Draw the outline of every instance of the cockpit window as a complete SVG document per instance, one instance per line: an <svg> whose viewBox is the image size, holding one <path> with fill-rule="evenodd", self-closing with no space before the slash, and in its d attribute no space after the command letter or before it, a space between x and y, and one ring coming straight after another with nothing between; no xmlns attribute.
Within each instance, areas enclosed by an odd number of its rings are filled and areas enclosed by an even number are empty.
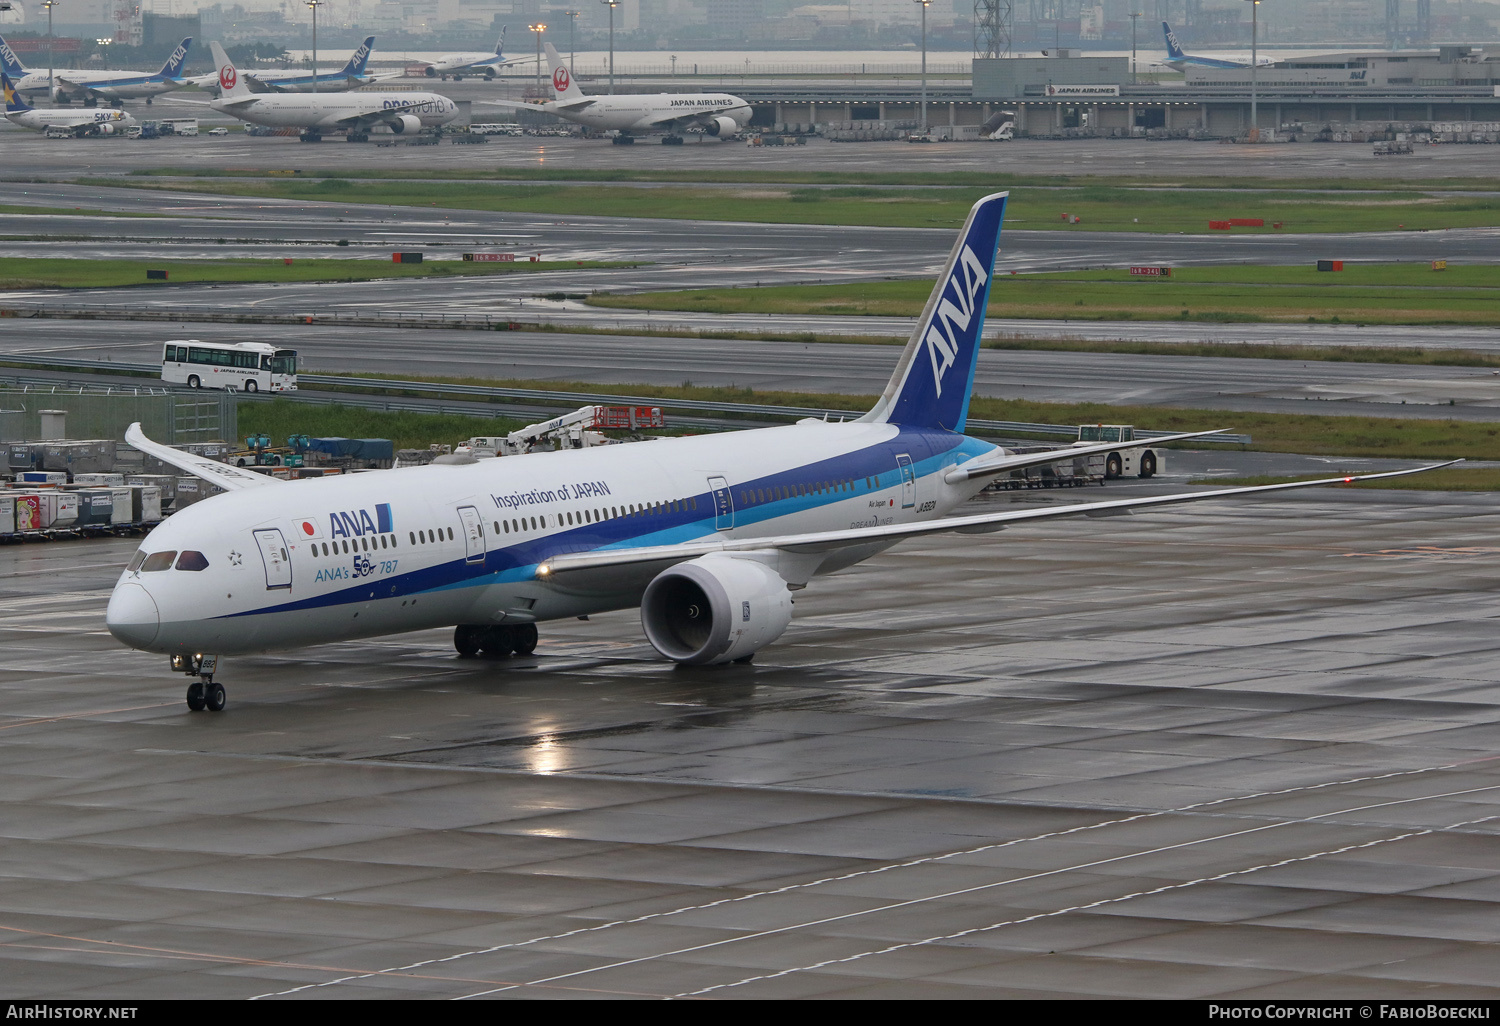
<svg viewBox="0 0 1500 1026"><path fill-rule="evenodd" d="M188 550L182 552L176 563L176 569L186 571L201 571L207 568L209 564L205 556L200 552Z"/></svg>
<svg viewBox="0 0 1500 1026"><path fill-rule="evenodd" d="M127 572L134 572L139 570L148 555L142 550L137 550L127 567Z"/></svg>
<svg viewBox="0 0 1500 1026"><path fill-rule="evenodd" d="M146 558L141 568L142 572L152 572L170 570L177 555L176 550L170 550L153 553Z"/></svg>

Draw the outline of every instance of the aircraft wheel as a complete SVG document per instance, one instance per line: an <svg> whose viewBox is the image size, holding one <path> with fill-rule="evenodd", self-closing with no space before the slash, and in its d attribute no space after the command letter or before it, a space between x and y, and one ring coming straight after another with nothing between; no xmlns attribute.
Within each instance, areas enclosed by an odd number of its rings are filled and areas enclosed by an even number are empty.
<svg viewBox="0 0 1500 1026"><path fill-rule="evenodd" d="M205 686L205 700L208 711L218 712L224 710L227 700L226 691L222 684L211 682Z"/></svg>
<svg viewBox="0 0 1500 1026"><path fill-rule="evenodd" d="M1157 469L1156 460L1154 453L1147 451L1142 457L1139 475L1142 478L1149 478L1153 477Z"/></svg>
<svg viewBox="0 0 1500 1026"><path fill-rule="evenodd" d="M515 646L515 654L523 656L530 656L535 650L538 643L538 631L535 624L523 624L515 627L512 632Z"/></svg>
<svg viewBox="0 0 1500 1026"><path fill-rule="evenodd" d="M186 701L190 711L197 712L202 711L206 708L205 687L200 680L189 685L186 694Z"/></svg>
<svg viewBox="0 0 1500 1026"><path fill-rule="evenodd" d="M147 97L145 101L148 106L152 105L153 101L151 97Z"/></svg>
<svg viewBox="0 0 1500 1026"><path fill-rule="evenodd" d="M459 625L455 628L454 641L454 646L460 657L465 658L471 658L477 655L480 649L480 636L482 629L473 625Z"/></svg>
<svg viewBox="0 0 1500 1026"><path fill-rule="evenodd" d="M513 630L508 625L485 627L480 642L480 646L486 656L498 658L510 655L517 648Z"/></svg>

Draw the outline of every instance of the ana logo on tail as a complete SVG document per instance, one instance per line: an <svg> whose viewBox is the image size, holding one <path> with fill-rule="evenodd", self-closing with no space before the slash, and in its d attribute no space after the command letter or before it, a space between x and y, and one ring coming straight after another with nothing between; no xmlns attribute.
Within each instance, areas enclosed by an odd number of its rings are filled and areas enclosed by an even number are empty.
<svg viewBox="0 0 1500 1026"><path fill-rule="evenodd" d="M570 76L566 66L559 66L554 70L552 78L554 87L559 93L567 91L570 83Z"/></svg>
<svg viewBox="0 0 1500 1026"><path fill-rule="evenodd" d="M0 38L0 62L3 62L3 67L7 74L23 74L23 67L8 43Z"/></svg>
<svg viewBox="0 0 1500 1026"><path fill-rule="evenodd" d="M976 297L989 278L982 262L966 244L961 253L958 270L952 275L934 316L925 340L933 371L936 394L941 397L943 377L954 364L962 341L958 336L968 330L976 308ZM964 282L960 286L959 271L964 274Z"/></svg>

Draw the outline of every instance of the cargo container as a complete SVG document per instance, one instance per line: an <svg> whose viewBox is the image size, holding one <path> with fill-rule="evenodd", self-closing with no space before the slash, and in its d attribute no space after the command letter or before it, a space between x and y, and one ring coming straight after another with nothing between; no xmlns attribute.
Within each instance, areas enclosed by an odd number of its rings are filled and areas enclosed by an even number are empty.
<svg viewBox="0 0 1500 1026"><path fill-rule="evenodd" d="M23 471L17 474L17 483L30 487L45 486L59 486L68 484L68 474L64 471L34 471Z"/></svg>
<svg viewBox="0 0 1500 1026"><path fill-rule="evenodd" d="M162 518L161 490L155 485L128 485L124 486L130 494L130 523L139 525L159 523Z"/></svg>
<svg viewBox="0 0 1500 1026"><path fill-rule="evenodd" d="M159 491L160 506L163 511L169 511L175 508L178 478L174 475L160 474L134 474L126 476L124 484L129 485L147 485L156 487Z"/></svg>
<svg viewBox="0 0 1500 1026"><path fill-rule="evenodd" d="M119 486L127 483L123 473L75 473L73 484L81 486Z"/></svg>
<svg viewBox="0 0 1500 1026"><path fill-rule="evenodd" d="M108 529L113 518L114 499L112 489L95 487L78 491L79 508L76 526L85 531L102 531Z"/></svg>
<svg viewBox="0 0 1500 1026"><path fill-rule="evenodd" d="M15 528L17 532L32 531L39 531L42 526L41 503L40 496L35 493L24 493L15 495L14 502Z"/></svg>
<svg viewBox="0 0 1500 1026"><path fill-rule="evenodd" d="M122 526L134 523L133 497L129 486L116 486L109 488L113 499L113 507L111 519L111 526Z"/></svg>
<svg viewBox="0 0 1500 1026"><path fill-rule="evenodd" d="M0 492L0 537L13 536L16 532L15 521L16 495Z"/></svg>

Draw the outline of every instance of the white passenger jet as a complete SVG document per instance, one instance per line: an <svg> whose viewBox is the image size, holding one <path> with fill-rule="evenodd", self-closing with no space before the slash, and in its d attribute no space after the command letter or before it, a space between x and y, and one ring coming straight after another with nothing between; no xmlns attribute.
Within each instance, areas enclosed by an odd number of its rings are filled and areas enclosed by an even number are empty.
<svg viewBox="0 0 1500 1026"><path fill-rule="evenodd" d="M506 27L502 25L496 47L492 53L470 52L446 54L425 69L425 76L446 78L450 75L458 82L466 75L482 75L488 79L495 79L499 68L517 61L503 57L503 49Z"/></svg>
<svg viewBox="0 0 1500 1026"><path fill-rule="evenodd" d="M555 99L541 105L502 100L488 100L480 102L515 109L541 110L600 132L616 131L614 142L622 144L633 143L637 134L665 132L664 144L682 144L684 130L698 128L711 136L727 139L739 132L751 120L752 108L743 100L727 93L683 93L584 95L552 44L545 45Z"/></svg>
<svg viewBox="0 0 1500 1026"><path fill-rule="evenodd" d="M1177 71L1182 71L1188 65L1201 67L1223 69L1250 68L1253 62L1257 67L1272 65L1276 59L1272 57L1260 57L1252 59L1252 55L1246 54L1228 55L1221 57L1212 57L1189 55L1183 51L1175 34L1167 22L1163 20L1162 24L1168 55L1163 63Z"/></svg>
<svg viewBox="0 0 1500 1026"><path fill-rule="evenodd" d="M478 460L451 455L430 466L288 484L152 442L133 424L125 439L136 448L229 490L176 513L148 535L114 588L105 617L112 635L133 648L171 655L173 668L196 678L186 694L190 709L222 709L225 689L211 678L222 656L451 626L461 656L533 652L540 622L638 606L646 638L664 658L687 664L745 662L789 627L795 593L817 577L853 565L908 538L942 532L980 533L1054 517L1127 513L1138 508L1393 476L1410 471L947 516L1001 473L1059 461L1059 452L1019 455L963 435L1007 193L976 202L891 380L871 412L847 424L807 419L790 426ZM1069 459L1116 447L1106 443L1063 450ZM1161 442L1213 433L1191 432L1154 439Z"/></svg>
<svg viewBox="0 0 1500 1026"><path fill-rule="evenodd" d="M340 92L402 76L400 72L377 75L368 73L367 66L372 52L375 36L368 36L340 70L315 74L291 69L263 70L245 70L240 73L250 81L252 92ZM195 86L218 93L219 88L217 71L190 79ZM263 85L265 90L256 90L255 84Z"/></svg>
<svg viewBox="0 0 1500 1026"><path fill-rule="evenodd" d="M301 128L304 141L319 141L325 131L347 131L349 141L367 141L370 128L383 124L398 134L414 134L426 127L438 127L457 118L458 106L446 97L426 92L254 93L216 41L210 46L215 59L220 95L207 105L244 121L267 126Z"/></svg>
<svg viewBox="0 0 1500 1026"><path fill-rule="evenodd" d="M77 137L114 134L136 124L136 120L127 112L113 109L99 110L35 109L21 99L8 75L0 71L0 84L3 88L6 119L21 127L51 134L49 130L63 130Z"/></svg>
<svg viewBox="0 0 1500 1026"><path fill-rule="evenodd" d="M192 43L192 37L186 37L178 45L159 71L155 74L124 70L94 70L58 69L53 72L53 101L65 104L78 99L93 107L101 98L118 107L124 100L145 98L149 105L153 96L183 88L190 82L182 77L182 70ZM49 89L48 71L44 69L26 70L6 42L0 37L0 69L11 78L16 91L26 96L46 95Z"/></svg>

